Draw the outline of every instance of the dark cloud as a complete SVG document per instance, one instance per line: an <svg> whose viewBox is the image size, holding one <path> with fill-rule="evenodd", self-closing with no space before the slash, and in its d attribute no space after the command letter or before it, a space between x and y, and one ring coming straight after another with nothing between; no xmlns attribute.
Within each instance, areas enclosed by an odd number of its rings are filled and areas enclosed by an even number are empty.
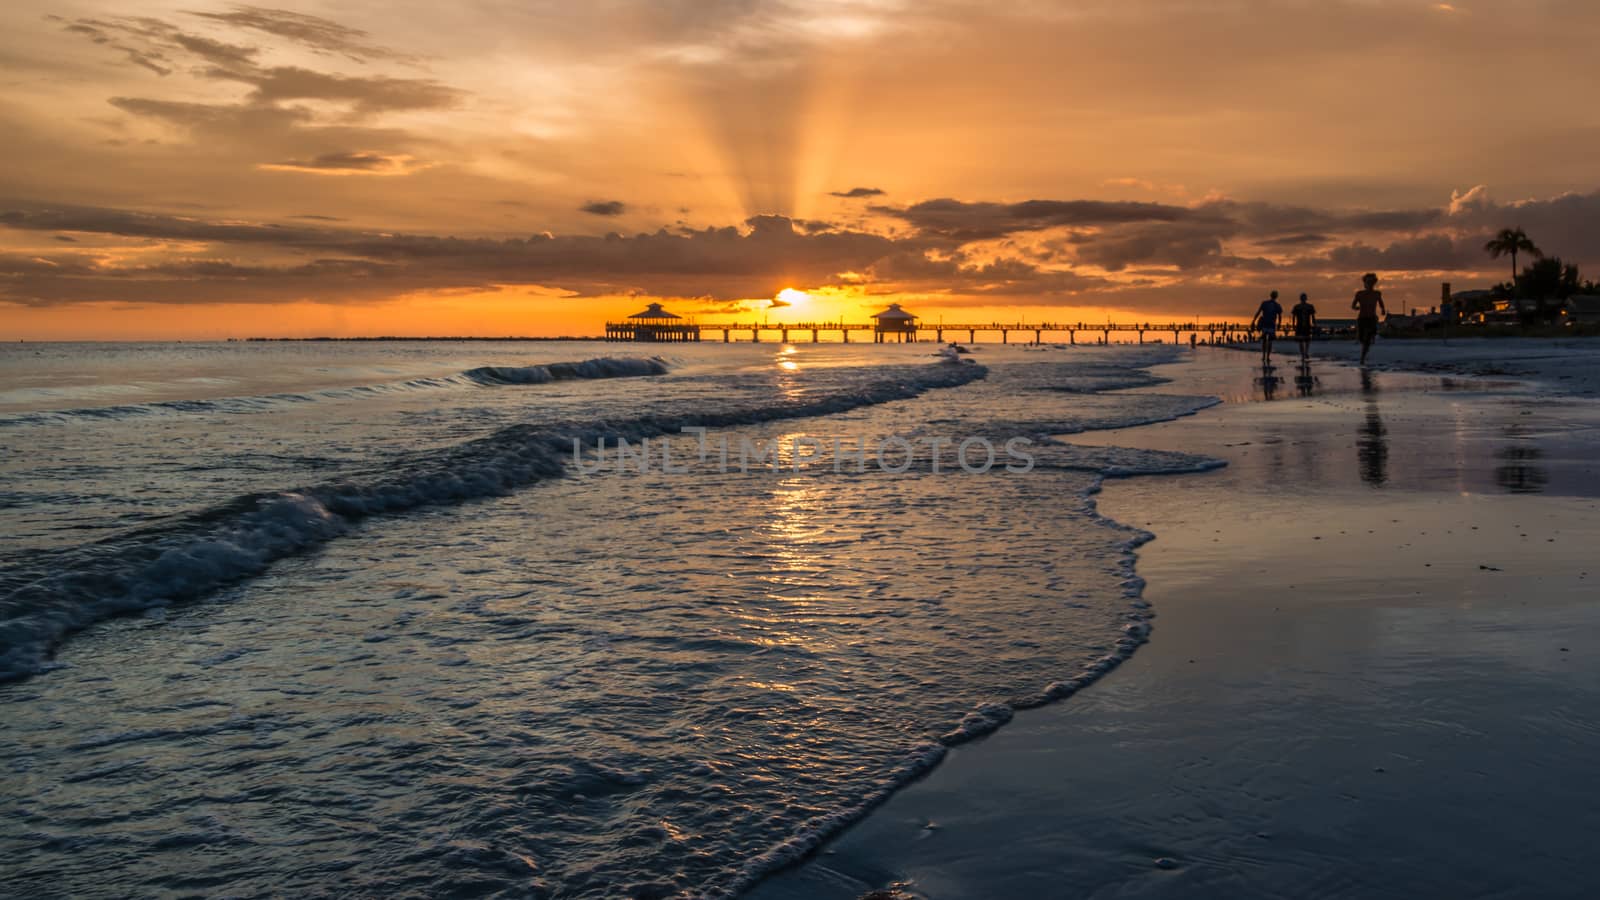
<svg viewBox="0 0 1600 900"><path fill-rule="evenodd" d="M411 157L404 155L379 153L374 151L348 151L322 154L306 160L292 160L262 165L263 168L285 171L297 171L315 174L344 175L348 174L399 175L407 174L421 167Z"/></svg>
<svg viewBox="0 0 1600 900"><path fill-rule="evenodd" d="M963 242L998 238L1013 234L1067 226L1089 227L1134 222L1176 222L1204 218L1206 214L1187 207L1151 203L1080 200L1067 201L1035 200L1020 203L966 202L942 197L904 207L872 206L871 211L901 220L924 232Z"/></svg>
<svg viewBox="0 0 1600 900"><path fill-rule="evenodd" d="M1445 210L1439 208L1410 210L1357 210L1353 211L1321 210L1298 206L1229 200L1213 200L1195 207L1197 212L1214 220L1232 222L1237 226L1236 233L1255 236L1276 237L1288 232L1308 232L1331 231L1335 232L1415 230L1437 224L1445 217Z"/></svg>
<svg viewBox="0 0 1600 900"><path fill-rule="evenodd" d="M1172 266L1185 271L1209 267L1223 267L1236 264L1223 253L1223 242L1216 229L1182 224L1157 223L1125 228L1114 228L1100 234L1074 237L1077 261L1094 265L1113 272L1121 271L1132 265L1149 265Z"/></svg>
<svg viewBox="0 0 1600 900"><path fill-rule="evenodd" d="M871 294L910 292L933 298L1025 298L1028 303L1125 302L1131 291L1188 283L1219 297L1223 288L1284 287L1264 280L1293 274L1303 289L1342 288L1349 274L1375 269L1421 285L1432 272L1499 270L1481 251L1483 240L1498 226L1523 223L1544 249L1588 268L1600 265L1600 239L1592 225L1600 211L1600 192L1503 205L1481 198L1435 211L1346 211L1218 201L1194 207L1073 201L1008 204L943 200L896 209L898 222L919 221L927 226L887 234L775 215L753 216L738 227L674 227L632 234L551 235L494 239L367 231L316 224L331 220L306 214L290 222L253 222L103 208L14 204L0 212L0 227L43 235L99 235L184 249L129 257L76 245L0 258L0 300L37 305L103 300L174 303L219 301L270 302L302 298L351 303L429 289L488 289L508 285L540 285L582 296L633 294L701 298L712 303L774 295L783 286L852 285ZM380 166L375 154L348 152L309 158L311 168ZM1272 232L1268 226L1310 223L1329 228Z"/></svg>
<svg viewBox="0 0 1600 900"><path fill-rule="evenodd" d="M247 86L248 92L236 100L200 103L188 98L114 96L108 102L125 113L176 127L212 154L228 152L243 165L326 174L404 174L420 167L406 150L418 141L402 131L372 127L371 121L391 113L446 109L458 105L466 94L432 79L378 74L350 75L291 65L264 66L257 63L262 48L194 33L160 18L59 19L67 30L123 52L130 62L163 74L181 69L201 79ZM228 13L195 13L204 21L251 30L326 52L367 60L396 58L394 54L365 43L363 33L316 17L241 6ZM371 149L348 152L350 145Z"/></svg>
<svg viewBox="0 0 1600 900"><path fill-rule="evenodd" d="M287 167L314 169L349 170L373 171L387 167L392 163L391 158L378 153L366 152L327 153L306 161L288 161L282 164Z"/></svg>
<svg viewBox="0 0 1600 900"><path fill-rule="evenodd" d="M350 104L348 117L358 119L393 111L448 108L454 105L464 96L461 92L429 79L399 78L379 76L347 76L320 72L298 67L283 66L268 68L214 68L206 71L207 77L252 85L254 89L245 102L258 106L272 106L286 101L303 100L320 100Z"/></svg>
<svg viewBox="0 0 1600 900"><path fill-rule="evenodd" d="M1458 196L1451 206L1429 220L1435 227L1402 235L1350 241L1330 250L1324 257L1305 259L1304 264L1347 272L1371 269L1417 272L1499 270L1501 263L1489 259L1481 248L1493 233L1504 227L1523 227L1545 253L1560 256L1587 269L1600 268L1600 199L1600 191L1564 194L1553 198L1500 204L1490 200L1482 187ZM1359 217L1360 222L1384 221L1381 216Z"/></svg>
<svg viewBox="0 0 1600 900"><path fill-rule="evenodd" d="M1488 233L1507 227L1522 227L1545 253L1581 263L1586 267L1600 268L1600 189L1584 193L1579 192L1567 193L1551 198L1501 203L1490 201L1479 187L1477 201L1458 205L1448 219L1449 225L1463 230L1475 229Z"/></svg>
<svg viewBox="0 0 1600 900"><path fill-rule="evenodd" d="M178 46L199 58L217 66L225 67L230 66L245 67L254 65L254 58L260 51L255 47L230 44L201 36L174 31L171 40Z"/></svg>
<svg viewBox="0 0 1600 900"><path fill-rule="evenodd" d="M391 111L440 108L454 105L463 94L431 79L340 75L294 66L262 67L255 61L261 50L254 46L234 44L190 32L155 18L90 19L63 20L68 32L82 34L94 42L122 51L129 61L165 76L184 63L199 64L196 74L209 79L245 83L254 89L244 102L261 107L294 100L321 100L351 103L350 117L364 117ZM354 41L365 34L317 17L245 6L225 14L195 13L191 15L238 26L249 27L312 47L362 60L392 58L395 54Z"/></svg>
<svg viewBox="0 0 1600 900"><path fill-rule="evenodd" d="M608 201L593 201L584 204L578 209L582 212L593 215L605 217L614 217L624 214L627 208L625 202L614 200Z"/></svg>
<svg viewBox="0 0 1600 900"><path fill-rule="evenodd" d="M311 115L304 110L229 104L212 104L131 97L111 97L108 102L113 106L132 115L159 120L180 128L204 130L220 136L240 138L263 132L281 132L310 123Z"/></svg>
<svg viewBox="0 0 1600 900"><path fill-rule="evenodd" d="M93 19L66 20L58 16L46 16L50 20L65 23L62 30L84 36L94 43L119 51L129 63L162 76L170 75L174 68L160 50L145 46L135 46L124 39L131 34L135 39L144 37L143 30L129 27L123 24Z"/></svg>
<svg viewBox="0 0 1600 900"><path fill-rule="evenodd" d="M830 192L831 196L850 199L881 196L886 193L884 190L872 187L855 187L845 191L836 191Z"/></svg>
<svg viewBox="0 0 1600 900"><path fill-rule="evenodd" d="M788 285L864 284L878 290L909 289L938 294L1035 296L1078 291L1104 282L1098 278L1044 268L1021 258L978 259L961 254L937 256L924 240L845 230L807 231L785 216L754 216L741 227L664 230L628 235L539 235L498 240L378 233L318 226L236 222L99 208L31 206L0 212L0 225L24 231L67 231L206 246L205 252L156 264L134 264L87 254L53 257L42 263L31 258L9 257L0 262L0 298L35 305L115 299L143 302L268 302L314 295L332 302L358 301L429 288L484 288L517 284L556 287L581 295L638 293L717 300L769 297Z"/></svg>
<svg viewBox="0 0 1600 900"><path fill-rule="evenodd" d="M1328 243L1331 239L1328 235L1315 233L1303 233L1274 237L1264 238L1257 242L1264 246L1275 247L1293 247Z"/></svg>
<svg viewBox="0 0 1600 900"><path fill-rule="evenodd" d="M388 59L405 59L403 55L369 42L367 33L321 17L295 12L244 5L223 13L209 12L192 12L188 15L236 28L251 30L288 40L318 52L340 55L357 62Z"/></svg>
<svg viewBox="0 0 1600 900"><path fill-rule="evenodd" d="M1446 234L1430 234L1393 241L1380 248L1359 242L1333 248L1325 257L1314 261L1319 267L1348 272L1372 270L1409 271L1440 271L1469 270L1481 268L1486 259L1481 249L1485 235L1460 240Z"/></svg>
<svg viewBox="0 0 1600 900"><path fill-rule="evenodd" d="M22 230L63 231L210 244L208 257L175 260L156 266L54 259L49 267L10 257L0 272L0 294L15 302L39 304L141 296L149 302L200 302L242 297L264 301L298 297L308 290L321 297L358 299L432 287L481 288L504 284L538 284L565 288L580 294L643 293L727 299L770 295L795 280L811 285L831 284L841 270L865 270L897 246L889 238L859 232L806 235L781 216L753 217L745 226L596 237L539 235L498 240L378 233L299 225L225 222L149 213L78 207L33 207L0 212L0 225Z"/></svg>

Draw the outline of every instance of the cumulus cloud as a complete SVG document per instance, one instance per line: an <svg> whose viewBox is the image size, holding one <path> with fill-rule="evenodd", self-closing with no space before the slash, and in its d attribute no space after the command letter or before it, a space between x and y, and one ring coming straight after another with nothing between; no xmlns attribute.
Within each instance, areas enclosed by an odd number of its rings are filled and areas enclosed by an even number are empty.
<svg viewBox="0 0 1600 900"><path fill-rule="evenodd" d="M886 193L884 190L873 187L854 187L848 190L830 192L830 195L839 198L854 199L881 196Z"/></svg>
<svg viewBox="0 0 1600 900"><path fill-rule="evenodd" d="M1483 261L1482 241L1477 239L1458 239L1446 234L1435 233L1393 241L1381 247L1371 246L1361 242L1335 247L1324 259L1333 267L1346 271L1367 270L1413 271L1471 270Z"/></svg>
<svg viewBox="0 0 1600 900"><path fill-rule="evenodd" d="M1600 267L1600 231L1593 224L1600 221L1600 190L1587 193L1567 193L1555 197L1498 203L1489 198L1487 189L1479 185L1463 193L1453 193L1450 203L1427 220L1427 227L1402 229L1403 233L1353 241L1332 248L1325 256L1305 260L1304 265L1324 265L1347 271L1369 268L1422 272L1481 271L1488 262L1481 249L1488 238L1502 227L1522 227L1545 252L1592 269Z"/></svg>

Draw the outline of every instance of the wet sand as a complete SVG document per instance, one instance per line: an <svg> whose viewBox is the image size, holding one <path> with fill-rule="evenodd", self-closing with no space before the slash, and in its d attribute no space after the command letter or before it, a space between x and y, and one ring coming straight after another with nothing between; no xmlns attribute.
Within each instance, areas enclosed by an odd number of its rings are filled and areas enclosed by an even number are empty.
<svg viewBox="0 0 1600 900"><path fill-rule="evenodd" d="M1116 672L1062 704L1025 712L993 737L955 750L932 775L902 791L813 859L760 885L755 898L852 898L894 885L912 897L1579 897L1600 894L1600 872L1590 863L1592 835L1600 832L1600 780L1591 776L1600 745L1600 559L1600 407L1595 401L1501 382L1385 372L1368 375L1328 361L1316 362L1309 382L1285 365L1267 403L1248 355L1205 350L1165 371L1187 393L1197 381L1231 402L1191 418L1156 426L1082 435L1079 442L1205 452L1228 460L1228 468L1201 475L1111 481L1100 496L1101 512L1158 536L1141 550L1138 568L1157 617L1151 641Z"/></svg>

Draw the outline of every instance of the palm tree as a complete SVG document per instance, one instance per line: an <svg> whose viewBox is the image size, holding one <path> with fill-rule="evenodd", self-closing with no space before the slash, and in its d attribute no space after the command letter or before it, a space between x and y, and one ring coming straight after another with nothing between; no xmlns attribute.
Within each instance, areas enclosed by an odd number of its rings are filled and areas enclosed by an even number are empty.
<svg viewBox="0 0 1600 900"><path fill-rule="evenodd" d="M1536 258L1542 258L1543 254L1532 242L1521 227L1503 229L1484 245L1484 250L1496 259L1508 254L1511 258L1512 277L1511 282L1513 293L1515 290L1518 270L1517 257L1519 252L1524 252Z"/></svg>

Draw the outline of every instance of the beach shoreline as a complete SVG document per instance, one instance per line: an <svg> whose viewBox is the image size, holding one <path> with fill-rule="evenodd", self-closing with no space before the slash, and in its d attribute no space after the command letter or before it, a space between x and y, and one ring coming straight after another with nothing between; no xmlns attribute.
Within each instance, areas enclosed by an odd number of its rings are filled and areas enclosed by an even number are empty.
<svg viewBox="0 0 1600 900"><path fill-rule="evenodd" d="M1592 360L1510 346L1517 370L1488 354L1453 351L1462 373L1566 375L1560 392L1487 378L1443 379L1426 374L1438 351L1402 353L1389 343L1383 369L1362 372L1318 358L1305 392L1287 375L1277 403L1250 403L1249 357L1202 352L1166 371L1180 388L1210 377L1230 403L1177 422L1080 435L1073 442L1217 454L1228 468L1180 478L1108 479L1097 501L1101 515L1156 534L1137 554L1155 616L1150 642L1115 672L1065 703L1022 713L997 735L954 751L933 774L902 791L804 865L774 876L749 895L756 898L851 897L893 887L908 896L1251 896L1582 895L1597 885L1584 866L1581 835L1595 826L1600 797L1581 784L1585 756L1600 745L1595 719L1584 711L1600 694L1600 668L1589 636L1600 617L1586 600L1592 574L1582 548L1595 540L1592 451L1595 445Z"/></svg>
<svg viewBox="0 0 1600 900"><path fill-rule="evenodd" d="M1550 390L1587 396L1600 395L1600 339L1576 335L1569 337L1475 337L1378 339L1369 358L1369 368L1375 371L1404 371L1492 378L1510 377L1528 380ZM1312 343L1312 358L1354 364L1361 354L1356 341L1328 341ZM1274 358L1295 364L1299 349L1292 339L1280 339L1274 347ZM1233 345L1230 349L1259 352L1258 345Z"/></svg>

